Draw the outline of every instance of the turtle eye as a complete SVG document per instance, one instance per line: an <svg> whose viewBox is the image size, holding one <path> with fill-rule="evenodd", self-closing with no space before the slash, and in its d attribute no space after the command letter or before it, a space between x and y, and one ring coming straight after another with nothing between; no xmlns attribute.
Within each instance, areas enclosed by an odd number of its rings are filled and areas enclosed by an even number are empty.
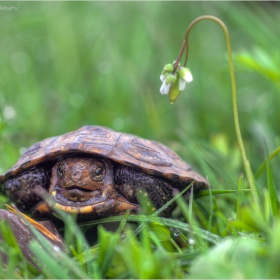
<svg viewBox="0 0 280 280"><path fill-rule="evenodd" d="M64 173L63 165L61 164L59 164L57 171L57 172L59 176L59 177L63 177Z"/></svg>
<svg viewBox="0 0 280 280"><path fill-rule="evenodd" d="M90 168L90 174L91 178L95 181L101 181L104 177L106 173L106 170L104 165L100 163L96 164L92 164Z"/></svg>

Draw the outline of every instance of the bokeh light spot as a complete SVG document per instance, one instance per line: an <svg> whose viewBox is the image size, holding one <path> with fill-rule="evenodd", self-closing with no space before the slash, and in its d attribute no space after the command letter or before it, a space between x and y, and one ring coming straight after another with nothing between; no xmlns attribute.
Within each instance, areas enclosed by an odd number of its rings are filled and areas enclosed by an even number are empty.
<svg viewBox="0 0 280 280"><path fill-rule="evenodd" d="M116 130L122 130L124 127L124 121L120 118L115 118L112 123L112 127Z"/></svg>
<svg viewBox="0 0 280 280"><path fill-rule="evenodd" d="M79 108L77 107L81 107L84 102L84 98L81 94L75 93L77 94L73 94L70 98L70 104L74 107Z"/></svg>
<svg viewBox="0 0 280 280"><path fill-rule="evenodd" d="M104 61L99 64L98 69L99 73L104 74L102 75L107 75L111 73L112 71L112 67L111 63L107 61Z"/></svg>
<svg viewBox="0 0 280 280"><path fill-rule="evenodd" d="M29 69L31 64L29 56L25 53L23 52L19 52L14 54L13 54L10 61L11 67L12 68L14 72L19 73L25 73Z"/></svg>
<svg viewBox="0 0 280 280"><path fill-rule="evenodd" d="M16 114L16 112L14 108L10 106L4 106L3 111L3 115L5 119L11 119L15 118Z"/></svg>

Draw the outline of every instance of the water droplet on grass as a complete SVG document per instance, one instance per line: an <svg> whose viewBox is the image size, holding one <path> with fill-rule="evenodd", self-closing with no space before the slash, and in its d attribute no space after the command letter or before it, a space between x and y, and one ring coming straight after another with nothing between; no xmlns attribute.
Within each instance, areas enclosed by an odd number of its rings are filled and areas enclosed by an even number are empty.
<svg viewBox="0 0 280 280"><path fill-rule="evenodd" d="M57 246L53 246L53 250L57 252L60 252L62 250Z"/></svg>
<svg viewBox="0 0 280 280"><path fill-rule="evenodd" d="M188 242L190 245L194 245L195 244L195 240L191 238L190 239L189 237Z"/></svg>

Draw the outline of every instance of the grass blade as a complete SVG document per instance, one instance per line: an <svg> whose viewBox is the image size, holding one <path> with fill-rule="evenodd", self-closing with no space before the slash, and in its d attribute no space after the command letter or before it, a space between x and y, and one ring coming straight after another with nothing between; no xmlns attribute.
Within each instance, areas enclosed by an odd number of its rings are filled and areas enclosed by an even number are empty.
<svg viewBox="0 0 280 280"><path fill-rule="evenodd" d="M176 229L183 231L189 232L192 230L197 235L203 238L204 239L216 244L220 243L223 239L223 238L208 231L195 227L191 228L189 224L181 222L180 221L167 218L158 217L141 215L130 215L127 219L127 221L134 222L144 223L151 222L155 222L160 223L168 227ZM93 221L85 222L80 224L80 226L96 225L100 223L103 223L118 222L123 220L123 216L112 216L114 217L110 217Z"/></svg>
<svg viewBox="0 0 280 280"><path fill-rule="evenodd" d="M208 182L207 186L209 191L210 207L209 206L210 210L208 222L207 229L209 231L211 231L212 226L213 212L213 202L212 191L208 180L207 180Z"/></svg>
<svg viewBox="0 0 280 280"><path fill-rule="evenodd" d="M193 183L191 183L191 184L184 189L184 190L177 194L170 200L164 205L152 214L151 216L155 216L155 217L159 215L162 211L169 207L175 200L180 201L182 195L193 186ZM142 223L142 224L138 226L135 230L133 235L130 236L130 238L133 238L143 230L146 225L144 224L146 223ZM185 211L184 212L185 214Z"/></svg>
<svg viewBox="0 0 280 280"><path fill-rule="evenodd" d="M269 193L271 207L274 218L278 218L279 216L279 201L277 195L277 193L274 180L272 171L269 158L267 155L266 162L267 180L268 189ZM267 146L266 149L266 153L268 154L267 150Z"/></svg>
<svg viewBox="0 0 280 280"><path fill-rule="evenodd" d="M239 191L235 189L230 190L226 189L217 189L215 190L211 190L211 194L213 195L228 194L235 193ZM199 192L195 195L195 199L196 198L202 197L210 195L210 191L208 190L203 190ZM248 189L242 189L242 192L249 192L252 190Z"/></svg>
<svg viewBox="0 0 280 280"><path fill-rule="evenodd" d="M237 220L241 220L241 208L243 200L243 173L241 173L239 177L238 184L238 195L237 199L236 214L236 218Z"/></svg>
<svg viewBox="0 0 280 280"><path fill-rule="evenodd" d="M266 160L265 160L258 169L256 173L255 174L255 178L257 179L265 169L266 167ZM280 154L280 147L277 147L269 156L269 160L272 160L279 152Z"/></svg>

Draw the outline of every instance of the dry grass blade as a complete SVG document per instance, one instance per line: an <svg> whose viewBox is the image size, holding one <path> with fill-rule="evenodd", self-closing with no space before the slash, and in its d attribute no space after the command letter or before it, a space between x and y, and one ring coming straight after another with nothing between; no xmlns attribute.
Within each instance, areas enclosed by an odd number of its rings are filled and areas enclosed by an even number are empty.
<svg viewBox="0 0 280 280"><path fill-rule="evenodd" d="M56 241L61 242L61 240L59 239L45 227L31 218L24 214L19 211L13 207L7 204L5 204L5 205L9 212L10 211L18 215L19 216L24 218L23 220L25 219L36 228L36 229L49 238Z"/></svg>

